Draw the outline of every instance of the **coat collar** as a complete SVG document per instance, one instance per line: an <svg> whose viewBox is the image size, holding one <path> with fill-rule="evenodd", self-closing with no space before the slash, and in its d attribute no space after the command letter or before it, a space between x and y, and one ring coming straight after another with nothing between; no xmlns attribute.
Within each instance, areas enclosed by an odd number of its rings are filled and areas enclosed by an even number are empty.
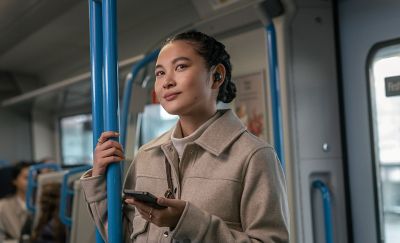
<svg viewBox="0 0 400 243"><path fill-rule="evenodd" d="M241 122L231 110L227 109L228 110L220 110L223 114L207 128L201 136L194 141L194 142L207 151L211 153L216 156L218 156L240 135L246 130L245 126ZM155 140L143 146L143 150L147 151L158 147L170 145L172 144L170 137L173 130L173 128Z"/></svg>

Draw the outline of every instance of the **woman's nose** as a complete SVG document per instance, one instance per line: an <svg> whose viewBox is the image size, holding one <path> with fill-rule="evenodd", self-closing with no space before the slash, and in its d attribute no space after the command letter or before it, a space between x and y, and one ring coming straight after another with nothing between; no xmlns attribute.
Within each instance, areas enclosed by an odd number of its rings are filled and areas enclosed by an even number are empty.
<svg viewBox="0 0 400 243"><path fill-rule="evenodd" d="M163 83L163 88L168 89L174 87L176 84L174 80L172 78L168 77L164 80L166 81Z"/></svg>

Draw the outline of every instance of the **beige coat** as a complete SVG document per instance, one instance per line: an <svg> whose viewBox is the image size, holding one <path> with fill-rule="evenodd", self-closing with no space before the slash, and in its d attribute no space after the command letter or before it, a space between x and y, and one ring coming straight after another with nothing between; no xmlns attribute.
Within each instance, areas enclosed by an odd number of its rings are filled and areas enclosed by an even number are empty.
<svg viewBox="0 0 400 243"><path fill-rule="evenodd" d="M282 169L273 148L248 132L231 110L226 110L224 114L209 126L200 137L186 146L180 162L170 139L170 131L142 147L129 169L123 188L148 191L157 196L162 196L167 188L166 174L164 161L166 157L171 165L173 182L177 192L177 198L187 201L184 211L176 227L172 231L166 227L159 227L146 221L130 206L124 206L124 226L125 242L148 242L289 242L289 219L285 181ZM82 184L91 213L97 226L101 227L101 232L105 236L104 223L106 219L106 196L104 176L90 177L90 172L83 176Z"/></svg>
<svg viewBox="0 0 400 243"><path fill-rule="evenodd" d="M28 214L27 210L23 208L18 200L17 195L7 198L1 200L0 207L0 243L6 239L19 239L21 230L27 218Z"/></svg>

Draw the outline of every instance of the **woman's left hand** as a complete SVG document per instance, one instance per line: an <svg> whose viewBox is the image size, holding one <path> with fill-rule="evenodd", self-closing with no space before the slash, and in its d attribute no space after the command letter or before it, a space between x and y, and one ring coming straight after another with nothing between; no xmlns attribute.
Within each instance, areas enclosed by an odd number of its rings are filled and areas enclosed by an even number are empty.
<svg viewBox="0 0 400 243"><path fill-rule="evenodd" d="M181 200L177 199L171 199L160 197L157 201L158 205L165 206L168 208L161 209L157 209L150 206L145 203L139 201L132 198L125 199L125 203L134 205L144 219L151 222L160 227L166 227L175 228L183 212L186 205L186 201Z"/></svg>

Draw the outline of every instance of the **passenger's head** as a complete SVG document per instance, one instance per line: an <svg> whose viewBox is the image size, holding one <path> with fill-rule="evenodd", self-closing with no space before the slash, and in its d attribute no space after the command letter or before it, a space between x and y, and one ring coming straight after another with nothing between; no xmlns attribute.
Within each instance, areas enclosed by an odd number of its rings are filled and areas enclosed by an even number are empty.
<svg viewBox="0 0 400 243"><path fill-rule="evenodd" d="M176 35L166 40L161 49L156 66L156 93L160 102L167 111L174 114L184 113L202 104L216 106L216 101L227 103L231 102L236 96L236 88L231 79L232 73L232 68L230 60L230 56L225 49L224 45L208 35L199 32L191 31ZM176 104L179 100L180 106Z"/></svg>
<svg viewBox="0 0 400 243"><path fill-rule="evenodd" d="M15 187L15 191L18 192L23 193L26 191L28 179L29 168L32 164L33 166L33 162L21 161L14 166L13 171L13 184Z"/></svg>

